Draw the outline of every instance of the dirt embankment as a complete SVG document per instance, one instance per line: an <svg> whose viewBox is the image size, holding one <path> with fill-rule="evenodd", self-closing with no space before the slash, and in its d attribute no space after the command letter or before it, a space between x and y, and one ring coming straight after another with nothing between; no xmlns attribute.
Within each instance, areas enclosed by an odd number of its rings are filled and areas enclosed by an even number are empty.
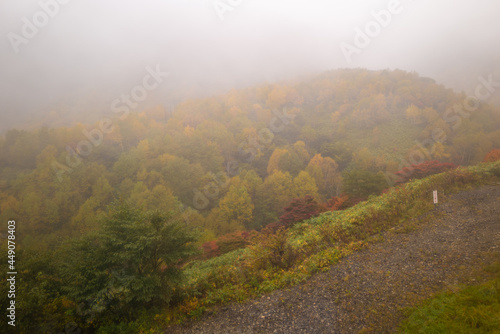
<svg viewBox="0 0 500 334"><path fill-rule="evenodd" d="M461 284L476 284L495 275L485 270L486 266L500 259L500 186L487 186L452 195L446 203L438 206L428 214L389 231L380 236L380 241L366 249L350 256L327 271L316 275L306 282L289 289L276 291L261 298L240 304L233 304L220 308L216 313L205 316L200 320L166 329L165 333L209 333L213 334L228 333L377 333L393 333L404 316L403 308L413 305L437 292L456 288Z"/></svg>

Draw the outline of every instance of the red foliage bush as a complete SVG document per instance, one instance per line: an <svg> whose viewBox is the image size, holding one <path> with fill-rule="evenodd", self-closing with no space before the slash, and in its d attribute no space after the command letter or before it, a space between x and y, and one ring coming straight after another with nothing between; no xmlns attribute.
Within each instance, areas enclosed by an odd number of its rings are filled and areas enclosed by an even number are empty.
<svg viewBox="0 0 500 334"><path fill-rule="evenodd" d="M500 160L500 149L494 149L487 153L483 161L484 162L494 162Z"/></svg>
<svg viewBox="0 0 500 334"><path fill-rule="evenodd" d="M258 233L257 231L240 231L224 235L213 241L207 242L202 245L203 257L207 259L212 257L219 256L232 251L242 248L246 247L251 241Z"/></svg>
<svg viewBox="0 0 500 334"><path fill-rule="evenodd" d="M427 161L423 163L419 164L414 164L409 167L405 167L401 170L395 173L401 179L396 183L405 183L412 179L418 179L423 178L430 175L440 173L449 170L457 168L458 166L452 163L444 163L434 160L432 161Z"/></svg>
<svg viewBox="0 0 500 334"><path fill-rule="evenodd" d="M219 248L218 244L217 246L215 239L214 241L207 242L202 245L203 255L203 257L207 259L221 255Z"/></svg>
<svg viewBox="0 0 500 334"><path fill-rule="evenodd" d="M285 227L289 227L295 223L316 216L321 212L321 206L317 203L313 197L308 195L303 198L297 198L292 200L289 204L289 206L284 209L284 214L279 218L279 222Z"/></svg>
<svg viewBox="0 0 500 334"><path fill-rule="evenodd" d="M341 210L347 208L347 202L350 196L346 195L341 195L343 196L337 197L338 196L333 197L325 203L323 205L325 209L324 211L332 211Z"/></svg>
<svg viewBox="0 0 500 334"><path fill-rule="evenodd" d="M246 247L249 243L253 234L249 232L245 231L236 232L224 235L217 239L216 243L219 247L220 252L223 254L230 252L237 249ZM255 231L252 232L255 233Z"/></svg>

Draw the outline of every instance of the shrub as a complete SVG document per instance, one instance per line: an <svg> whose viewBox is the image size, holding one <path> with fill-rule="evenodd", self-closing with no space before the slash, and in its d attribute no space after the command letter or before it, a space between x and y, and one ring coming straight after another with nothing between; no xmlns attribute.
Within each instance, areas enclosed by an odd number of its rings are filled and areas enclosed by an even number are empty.
<svg viewBox="0 0 500 334"><path fill-rule="evenodd" d="M409 167L405 167L401 170L395 173L400 179L397 183L405 183L412 179L420 179L430 175L441 173L452 169L456 169L458 166L452 163L442 163L438 161L435 160L431 161L427 161L423 163L419 164L414 164Z"/></svg>
<svg viewBox="0 0 500 334"><path fill-rule="evenodd" d="M283 225L280 221L276 221L267 225L262 229L261 233L264 234L275 234L279 229L283 227Z"/></svg>
<svg viewBox="0 0 500 334"><path fill-rule="evenodd" d="M258 233L255 231L240 231L232 233L222 236L216 240L216 244L218 247L220 253L223 254L245 247L249 244L251 240Z"/></svg>
<svg viewBox="0 0 500 334"><path fill-rule="evenodd" d="M319 215L321 210L319 205L312 196L305 196L307 197L293 199L289 204L289 206L284 209L284 214L279 218L279 222L285 227L289 227L296 223L310 218Z"/></svg>
<svg viewBox="0 0 500 334"><path fill-rule="evenodd" d="M373 194L380 194L382 190L386 188L387 184L383 172L375 173L369 171L361 170L353 170L348 172L344 173L344 192L351 197L356 198L365 198Z"/></svg>
<svg viewBox="0 0 500 334"><path fill-rule="evenodd" d="M204 258L207 259L217 256L221 255L221 253L217 244L215 240L207 242L206 242L202 245L203 255Z"/></svg>
<svg viewBox="0 0 500 334"><path fill-rule="evenodd" d="M348 205L347 201L349 200L349 196L347 195L343 195L339 197L337 196L333 197L324 204L325 210L323 211L333 211L340 210L344 209L348 207Z"/></svg>
<svg viewBox="0 0 500 334"><path fill-rule="evenodd" d="M286 229L282 226L273 234L261 234L255 241L253 245L249 247L251 254L248 259L247 266L251 270L257 270L273 268L274 267L286 269L294 265L299 255L288 242L288 234Z"/></svg>
<svg viewBox="0 0 500 334"><path fill-rule="evenodd" d="M202 245L203 254L203 258L207 259L222 255L235 250L246 247L251 241L259 232L252 230L254 231L239 231L224 235L213 241L207 242Z"/></svg>
<svg viewBox="0 0 500 334"><path fill-rule="evenodd" d="M500 149L493 149L493 150L486 154L485 158L484 158L483 162L495 162L500 160Z"/></svg>

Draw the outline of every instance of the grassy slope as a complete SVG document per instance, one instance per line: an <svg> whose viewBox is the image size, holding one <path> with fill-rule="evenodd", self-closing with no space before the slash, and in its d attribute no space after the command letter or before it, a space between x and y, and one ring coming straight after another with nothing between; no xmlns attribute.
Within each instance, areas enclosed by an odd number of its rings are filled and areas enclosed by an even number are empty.
<svg viewBox="0 0 500 334"><path fill-rule="evenodd" d="M426 301L419 306L412 309L409 318L401 324L400 333L454 333L458 334L481 333L500 333L500 277L477 286L466 287L457 292L446 292ZM500 268L498 263L495 269L498 274Z"/></svg>
<svg viewBox="0 0 500 334"><path fill-rule="evenodd" d="M297 224L292 228L277 235L264 239L252 246L206 261L198 261L191 264L186 270L186 278L180 294L184 299L183 303L175 309L169 310L166 315L156 319L158 325L163 326L173 321L178 322L187 317L198 316L213 305L234 301L241 301L277 289L296 284L306 279L317 271L324 270L347 255L366 246L374 235L430 210L433 206L430 199L432 191L436 189L440 192L442 201L448 195L463 189L497 180L500 175L500 162L474 166L432 176L392 189L387 193L370 199L344 211L328 212L317 217Z"/></svg>

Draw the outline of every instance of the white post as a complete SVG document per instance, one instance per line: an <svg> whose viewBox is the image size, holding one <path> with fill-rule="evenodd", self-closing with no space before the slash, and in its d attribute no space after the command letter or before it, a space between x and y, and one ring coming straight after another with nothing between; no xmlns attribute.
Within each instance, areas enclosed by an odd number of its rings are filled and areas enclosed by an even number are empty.
<svg viewBox="0 0 500 334"><path fill-rule="evenodd" d="M438 199L437 190L434 190L433 193L433 200L434 204L438 204Z"/></svg>

